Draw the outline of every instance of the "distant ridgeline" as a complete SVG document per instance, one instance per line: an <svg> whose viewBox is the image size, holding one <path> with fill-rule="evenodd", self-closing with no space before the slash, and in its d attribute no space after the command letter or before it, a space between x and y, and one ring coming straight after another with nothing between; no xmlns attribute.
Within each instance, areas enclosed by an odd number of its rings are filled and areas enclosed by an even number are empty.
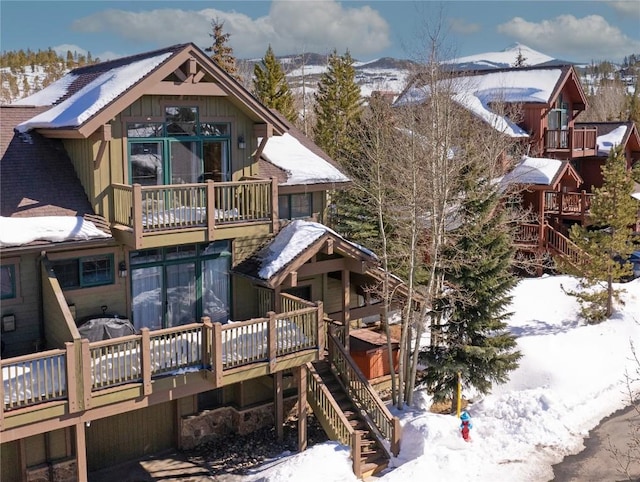
<svg viewBox="0 0 640 482"><path fill-rule="evenodd" d="M5 51L0 55L0 104L7 104L37 92L58 79L70 70L85 65L97 63L100 59L91 57L91 53L83 54L67 51L66 55L59 55L52 49L34 51L29 50ZM593 97L602 85L619 85L628 98L625 107L617 109L625 114L621 117L637 120L640 115L640 92L636 92L640 69L640 54L632 54L625 57L621 64L615 64L609 61L602 61L579 65L574 64L579 73L587 95ZM416 70L418 64L412 61L386 57L367 62L354 60L355 81L361 88L361 94L367 98L375 89L399 94L405 86L407 77ZM479 70L509 66L565 63L521 45L517 44L498 53L479 54L446 62L444 66L456 70ZM304 85L313 87L327 67L328 54L308 53L278 57L294 95L304 95ZM250 89L254 66L260 59L238 59L245 86ZM603 113L587 120L610 120L611 113ZM592 98L590 103L599 104ZM507 64L495 64L499 61Z"/></svg>
<svg viewBox="0 0 640 482"><path fill-rule="evenodd" d="M101 62L98 58L93 59L90 51L86 55L68 51L65 56L59 55L52 49L40 50L36 52L30 50L4 51L0 56L0 70L1 74L0 95L0 103L6 104L35 93L60 78L71 69L82 66Z"/></svg>

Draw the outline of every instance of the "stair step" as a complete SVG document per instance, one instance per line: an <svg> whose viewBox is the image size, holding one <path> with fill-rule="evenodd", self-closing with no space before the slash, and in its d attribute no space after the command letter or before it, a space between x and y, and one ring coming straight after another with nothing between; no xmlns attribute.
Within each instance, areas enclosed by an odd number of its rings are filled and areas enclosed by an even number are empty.
<svg viewBox="0 0 640 482"><path fill-rule="evenodd" d="M380 460L380 462L369 462L361 465L361 470L362 474L360 478L365 479L370 476L378 473L387 468L388 464L388 460Z"/></svg>

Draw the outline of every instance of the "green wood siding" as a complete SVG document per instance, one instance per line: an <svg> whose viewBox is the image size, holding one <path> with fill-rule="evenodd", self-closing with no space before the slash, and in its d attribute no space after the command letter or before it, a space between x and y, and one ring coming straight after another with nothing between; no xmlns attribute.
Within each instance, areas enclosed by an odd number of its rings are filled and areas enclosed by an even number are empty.
<svg viewBox="0 0 640 482"><path fill-rule="evenodd" d="M232 281L233 291L232 296L233 312L232 316L235 321L241 321L264 316L266 315L258 313L257 300L257 294L255 289L247 278L235 276Z"/></svg>
<svg viewBox="0 0 640 482"><path fill-rule="evenodd" d="M16 273L19 277L19 285L17 289L18 298L3 300L0 304L0 312L2 316L11 314L15 316L16 329L12 332L7 332L0 334L2 340L5 344L5 352L1 355L5 358L30 353L36 351L36 345L41 345L42 338L39 307L40 303L39 287L40 283L39 276L38 255L22 255L15 265Z"/></svg>
<svg viewBox="0 0 640 482"><path fill-rule="evenodd" d="M169 402L93 421L86 429L87 455L88 471L93 471L174 447L176 443L175 427L176 423L175 408L174 402Z"/></svg>
<svg viewBox="0 0 640 482"><path fill-rule="evenodd" d="M16 481L21 480L19 450L19 444L18 440L13 442L3 443L0 446L0 480L5 481Z"/></svg>

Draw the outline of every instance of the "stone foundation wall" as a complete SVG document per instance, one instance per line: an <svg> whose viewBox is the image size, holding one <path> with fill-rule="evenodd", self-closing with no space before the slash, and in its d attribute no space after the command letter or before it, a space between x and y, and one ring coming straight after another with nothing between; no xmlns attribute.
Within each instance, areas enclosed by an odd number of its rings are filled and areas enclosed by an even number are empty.
<svg viewBox="0 0 640 482"><path fill-rule="evenodd" d="M201 444L234 433L245 435L275 423L273 402L242 410L231 407L224 407L213 410L207 410L197 414L183 417L180 423L180 448L187 450L192 449ZM285 421L294 408L297 398L293 397L284 400Z"/></svg>
<svg viewBox="0 0 640 482"><path fill-rule="evenodd" d="M73 482L77 480L77 469L76 458L66 459L48 464L43 464L33 467L27 468L27 482Z"/></svg>

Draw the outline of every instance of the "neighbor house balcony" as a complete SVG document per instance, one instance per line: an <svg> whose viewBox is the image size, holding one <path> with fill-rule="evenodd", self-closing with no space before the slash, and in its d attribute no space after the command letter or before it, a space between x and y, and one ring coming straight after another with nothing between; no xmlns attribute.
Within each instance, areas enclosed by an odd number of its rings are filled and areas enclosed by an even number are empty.
<svg viewBox="0 0 640 482"><path fill-rule="evenodd" d="M544 134L544 148L545 154L556 153L565 154L569 159L577 157L595 156L597 152L597 128L583 127L578 128L570 127L569 129L557 130L545 129Z"/></svg>
<svg viewBox="0 0 640 482"><path fill-rule="evenodd" d="M0 386L0 429L8 440L18 438L28 425L35 423L50 423L55 428L55 419L80 417L99 418L106 414L135 409L143 400L145 404L159 403L299 366L320 359L324 346L323 303L314 304L283 293L281 303L288 311L278 314L270 312L267 317L225 324L211 323L205 318L202 322L151 331L144 327L139 334L95 342L77 338L65 343L63 348L0 360L3 382Z"/></svg>
<svg viewBox="0 0 640 482"><path fill-rule="evenodd" d="M278 203L277 182L272 179L246 179L232 182L214 182L209 180L204 183L143 186L139 184L112 184L111 226L114 237L119 241L134 249L152 248L160 246L228 239L243 236L273 233L278 219Z"/></svg>
<svg viewBox="0 0 640 482"><path fill-rule="evenodd" d="M545 191L544 196L544 213L570 219L579 220L584 222L589 213L593 195L585 192L569 192Z"/></svg>

